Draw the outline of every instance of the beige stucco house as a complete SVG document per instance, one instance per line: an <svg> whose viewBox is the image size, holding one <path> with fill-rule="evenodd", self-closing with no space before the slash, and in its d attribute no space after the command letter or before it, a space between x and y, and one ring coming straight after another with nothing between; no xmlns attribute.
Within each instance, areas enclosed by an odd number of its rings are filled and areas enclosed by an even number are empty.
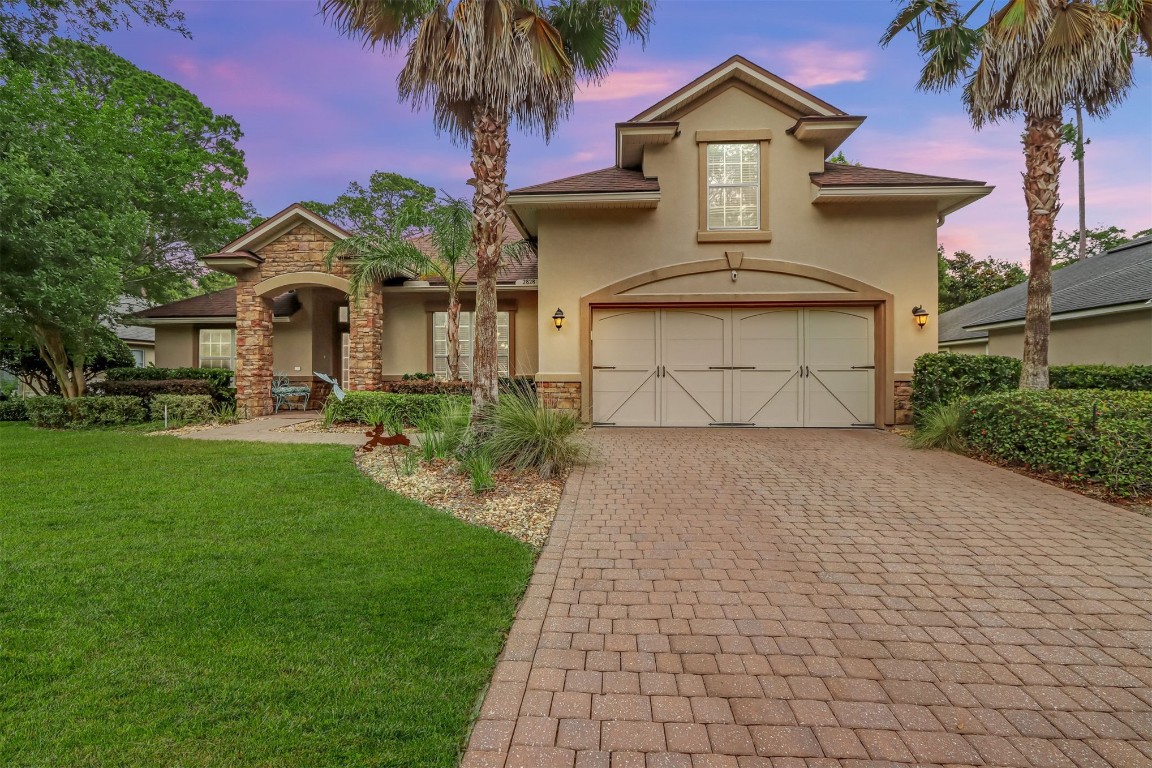
<svg viewBox="0 0 1152 768"><path fill-rule="evenodd" d="M500 284L502 365L513 375L533 375L547 404L579 408L587 421L634 426L848 426L892 423L906 419L906 386L916 356L937 349L935 332L917 327L912 308L937 311L936 228L947 214L990 193L982 182L827 163L826 159L864 121L736 56L616 128L616 157L612 167L510 191L507 204L510 221L536 248L538 261L508 267ZM238 276L237 289L140 312L141 320L157 325L156 364L234 365L240 404L253 414L269 410L272 371L307 376L311 370L335 374L351 387L371 389L407 372L441 370L443 287L399 280L351 303L341 266L328 273L321 264L330 244L348 234L301 206L292 206L204 261ZM557 308L565 315L561 329L552 320Z"/></svg>
<svg viewBox="0 0 1152 768"><path fill-rule="evenodd" d="M1052 323L1049 341L1049 362L1053 365L1090 364L1129 365L1152 365L1152 236L1123 244L1100 255L1054 271L1052 277ZM940 350L963 354L990 354L1022 358L1025 313L1027 294L1026 284L1020 284L941 314L938 326Z"/></svg>

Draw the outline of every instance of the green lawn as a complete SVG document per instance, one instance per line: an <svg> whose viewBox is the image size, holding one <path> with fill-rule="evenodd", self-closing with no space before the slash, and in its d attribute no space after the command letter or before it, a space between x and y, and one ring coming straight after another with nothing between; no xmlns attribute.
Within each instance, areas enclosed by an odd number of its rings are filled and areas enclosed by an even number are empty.
<svg viewBox="0 0 1152 768"><path fill-rule="evenodd" d="M455 765L471 717L532 567L532 553L525 545L391 494L354 471L349 448L194 441L102 431L51 432L0 423L0 767L141 766L281 766L294 768Z"/></svg>

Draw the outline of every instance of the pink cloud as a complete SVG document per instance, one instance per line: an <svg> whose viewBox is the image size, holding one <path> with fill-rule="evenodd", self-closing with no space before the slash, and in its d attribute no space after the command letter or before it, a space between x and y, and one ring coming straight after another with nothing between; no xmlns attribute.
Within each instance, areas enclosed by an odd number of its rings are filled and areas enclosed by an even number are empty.
<svg viewBox="0 0 1152 768"><path fill-rule="evenodd" d="M662 67L658 69L625 71L613 71L602 83L593 85L589 84L581 86L575 97L576 102L616 101L644 96L658 98L676 90L685 79L682 72L672 68Z"/></svg>
<svg viewBox="0 0 1152 768"><path fill-rule="evenodd" d="M815 41L785 48L781 53L769 50L762 51L766 61L781 60L786 64L780 76L802 87L809 88L851 82L861 82L867 79L871 53L863 50L851 50L832 46L824 42Z"/></svg>

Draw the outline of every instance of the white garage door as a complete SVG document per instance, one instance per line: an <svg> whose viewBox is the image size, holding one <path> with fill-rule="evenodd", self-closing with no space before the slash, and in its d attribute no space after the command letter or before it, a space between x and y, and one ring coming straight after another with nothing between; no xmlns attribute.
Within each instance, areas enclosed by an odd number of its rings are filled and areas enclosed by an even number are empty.
<svg viewBox="0 0 1152 768"><path fill-rule="evenodd" d="M593 419L595 423L625 426L679 426L744 425L784 427L873 425L874 421L874 368L873 309L847 306L843 308L753 309L598 310L593 313Z"/></svg>

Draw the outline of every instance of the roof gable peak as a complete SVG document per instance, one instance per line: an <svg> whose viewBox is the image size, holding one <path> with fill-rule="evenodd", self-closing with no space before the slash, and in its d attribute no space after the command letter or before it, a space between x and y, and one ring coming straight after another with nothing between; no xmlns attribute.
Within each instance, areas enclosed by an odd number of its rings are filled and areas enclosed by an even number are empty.
<svg viewBox="0 0 1152 768"><path fill-rule="evenodd" d="M848 114L792 83L788 82L740 55L734 55L723 63L705 73L680 89L637 115L630 122L652 122L672 119L700 100L721 89L725 89L735 82L741 83L797 112L799 116L837 117Z"/></svg>
<svg viewBox="0 0 1152 768"><path fill-rule="evenodd" d="M294 203L273 215L223 248L220 253L252 252L261 248L300 224L307 224L338 241L348 238L352 234L336 224L298 203Z"/></svg>

